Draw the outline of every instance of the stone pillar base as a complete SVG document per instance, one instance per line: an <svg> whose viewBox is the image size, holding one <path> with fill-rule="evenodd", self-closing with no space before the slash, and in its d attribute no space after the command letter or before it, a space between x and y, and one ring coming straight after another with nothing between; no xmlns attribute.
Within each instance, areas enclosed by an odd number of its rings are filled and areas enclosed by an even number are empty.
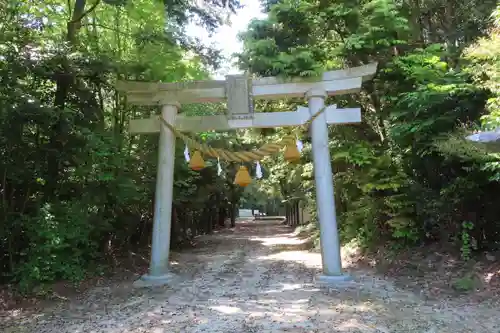
<svg viewBox="0 0 500 333"><path fill-rule="evenodd" d="M350 275L344 274L340 275L335 275L331 276L327 275L320 275L316 277L315 281L317 285L325 287L340 287L352 285L354 282L353 278Z"/></svg>
<svg viewBox="0 0 500 333"><path fill-rule="evenodd" d="M146 274L144 275L139 279L134 282L133 285L136 288L144 288L161 286L168 285L172 285L178 277L174 274L172 273L168 273L163 275L157 276L153 276Z"/></svg>

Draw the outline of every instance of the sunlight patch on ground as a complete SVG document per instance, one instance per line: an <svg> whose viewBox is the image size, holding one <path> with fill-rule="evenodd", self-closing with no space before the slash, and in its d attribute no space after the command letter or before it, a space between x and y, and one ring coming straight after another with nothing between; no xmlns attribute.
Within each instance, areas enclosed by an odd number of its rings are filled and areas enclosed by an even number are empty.
<svg viewBox="0 0 500 333"><path fill-rule="evenodd" d="M284 309L283 308L282 313L274 313L271 317L274 321L284 323L289 325L293 323L295 327L301 327L305 328L311 324L307 322L307 318L306 314L302 315L297 315L296 313L289 315L288 316L289 310L290 309ZM280 328L284 329L288 328L285 326L280 326ZM300 325L301 326L296 326L296 325ZM304 326L305 324L307 326L305 327Z"/></svg>
<svg viewBox="0 0 500 333"><path fill-rule="evenodd" d="M312 289L304 290L305 285L303 284L289 284L281 283L281 286L277 288L273 289L266 290L262 292L267 294L274 293L280 293L284 291L288 291L299 290L310 292L318 291L320 290L316 288ZM301 300L297 300L297 302L301 303Z"/></svg>
<svg viewBox="0 0 500 333"><path fill-rule="evenodd" d="M274 237L263 238L255 237L251 237L250 240L252 241L256 241L260 242L265 246L286 245L299 245L305 243L305 241L297 238L290 238L291 234L285 234L285 235Z"/></svg>
<svg viewBox="0 0 500 333"><path fill-rule="evenodd" d="M302 284L283 284L283 286L282 290L295 290L301 288L302 288Z"/></svg>
<svg viewBox="0 0 500 333"><path fill-rule="evenodd" d="M483 278L486 283L490 283L490 282L492 279L496 274L494 273L487 273L485 277Z"/></svg>
<svg viewBox="0 0 500 333"><path fill-rule="evenodd" d="M305 264L308 267L321 267L321 254L317 252L299 251L282 251L282 252L266 256L258 257L259 260L280 260L298 262ZM282 234L271 237L261 238L263 237L251 237L250 240L259 242L266 247L293 245L305 245L309 240L295 237L294 233L289 234ZM353 263L353 258L359 257L360 251L360 246L356 239L342 246L341 251L342 259L344 267L350 267Z"/></svg>
<svg viewBox="0 0 500 333"><path fill-rule="evenodd" d="M162 328L153 328L151 332L152 333L163 333L166 331Z"/></svg>
<svg viewBox="0 0 500 333"><path fill-rule="evenodd" d="M484 275L483 279L485 282L486 283L490 283L495 277L500 276L500 269L499 271L491 272L488 273Z"/></svg>
<svg viewBox="0 0 500 333"><path fill-rule="evenodd" d="M330 308L336 312L349 312L358 313L372 311L372 307L373 306L368 303L360 303L355 305L351 304L344 304L340 303L336 304L332 304Z"/></svg>
<svg viewBox="0 0 500 333"><path fill-rule="evenodd" d="M281 252L265 256L260 256L256 258L259 260L277 260L294 262L298 262L303 264L308 267L321 267L321 256L319 253L315 253L302 251L288 251L284 252Z"/></svg>
<svg viewBox="0 0 500 333"><path fill-rule="evenodd" d="M362 323L357 319L352 318L346 321L338 326L338 329L342 330L351 331L354 329L359 330L376 332L380 332L380 330L374 325L367 325Z"/></svg>
<svg viewBox="0 0 500 333"><path fill-rule="evenodd" d="M23 312L19 309L15 309L8 312L8 313L10 317L14 318L19 317L22 313Z"/></svg>
<svg viewBox="0 0 500 333"><path fill-rule="evenodd" d="M226 314L234 314L242 312L242 311L240 308L231 306L226 306L222 305L220 306L214 306L210 307L210 309Z"/></svg>
<svg viewBox="0 0 500 333"><path fill-rule="evenodd" d="M267 312L257 312L253 311L255 312L251 312L248 314L246 315L250 318L256 318L256 319L265 317L267 316Z"/></svg>

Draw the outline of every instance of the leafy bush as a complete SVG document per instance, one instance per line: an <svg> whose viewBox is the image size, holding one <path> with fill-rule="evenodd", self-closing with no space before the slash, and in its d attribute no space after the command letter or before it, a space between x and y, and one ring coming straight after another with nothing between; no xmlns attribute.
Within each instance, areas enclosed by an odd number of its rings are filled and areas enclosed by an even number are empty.
<svg viewBox="0 0 500 333"><path fill-rule="evenodd" d="M82 279L85 274L85 268L90 260L94 259L98 252L98 244L92 236L93 228L89 222L95 213L91 211L83 204L77 201L69 202L47 203L40 207L37 215L33 217L25 217L23 223L26 227L26 236L30 245L22 254L23 258L16 273L24 290L38 283L48 282L60 279L75 281Z"/></svg>

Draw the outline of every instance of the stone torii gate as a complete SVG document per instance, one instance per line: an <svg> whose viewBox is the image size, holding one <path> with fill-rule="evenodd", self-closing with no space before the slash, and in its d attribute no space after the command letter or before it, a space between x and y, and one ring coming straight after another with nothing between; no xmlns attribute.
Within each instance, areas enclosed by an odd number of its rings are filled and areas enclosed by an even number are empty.
<svg viewBox="0 0 500 333"><path fill-rule="evenodd" d="M117 83L117 90L125 92L129 103L140 105L162 105L161 117L181 131L196 132L212 130L223 131L252 127L263 128L293 126L301 125L324 107L324 101L327 96L359 92L363 81L371 78L376 73L377 63L359 67L326 72L319 78L283 80L275 77L270 77L251 79L243 75L232 75L223 80L198 81L175 83L155 83L122 81ZM316 279L320 284L332 284L350 279L342 271L339 240L335 208L332 167L328 144L329 140L327 124L361 123L361 108L338 109L333 105L328 107L311 123L312 146L318 215L320 226L320 234L323 274ZM143 134L160 133L159 152L154 214L151 258L149 272L138 281L136 285L145 286L168 284L175 276L169 270L168 265L170 242L175 146L175 135L163 125L156 115L147 119L130 120L129 131L133 134ZM304 96L308 99L308 107L299 107L295 112L253 113L253 99L275 99ZM185 116L177 113L181 103L199 103L218 102L227 100L228 110L227 115L199 116Z"/></svg>

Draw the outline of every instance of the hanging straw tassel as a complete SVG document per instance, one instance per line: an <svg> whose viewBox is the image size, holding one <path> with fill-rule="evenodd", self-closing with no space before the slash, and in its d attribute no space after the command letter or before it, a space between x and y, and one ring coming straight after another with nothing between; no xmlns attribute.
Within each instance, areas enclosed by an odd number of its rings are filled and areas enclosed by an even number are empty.
<svg viewBox="0 0 500 333"><path fill-rule="evenodd" d="M240 166L240 167L235 176L234 184L244 187L248 186L251 182L251 178L247 168L244 166Z"/></svg>
<svg viewBox="0 0 500 333"><path fill-rule="evenodd" d="M257 179L261 179L263 175L262 172L261 166L258 160L256 163L256 177Z"/></svg>
<svg viewBox="0 0 500 333"><path fill-rule="evenodd" d="M221 167L219 158L216 160L218 160L217 165L217 175L220 176L222 172L222 168Z"/></svg>
<svg viewBox="0 0 500 333"><path fill-rule="evenodd" d="M198 171L204 168L205 166L205 162L202 157L200 152L199 151L195 151L195 152L190 160L189 165L192 170Z"/></svg>
<svg viewBox="0 0 500 333"><path fill-rule="evenodd" d="M284 156L285 160L286 160L291 163L298 162L300 159L300 153L297 147L297 146L296 142L295 144L289 145L286 146Z"/></svg>
<svg viewBox="0 0 500 333"><path fill-rule="evenodd" d="M302 152L303 148L303 144L297 137L296 144L297 148L300 154Z"/></svg>

